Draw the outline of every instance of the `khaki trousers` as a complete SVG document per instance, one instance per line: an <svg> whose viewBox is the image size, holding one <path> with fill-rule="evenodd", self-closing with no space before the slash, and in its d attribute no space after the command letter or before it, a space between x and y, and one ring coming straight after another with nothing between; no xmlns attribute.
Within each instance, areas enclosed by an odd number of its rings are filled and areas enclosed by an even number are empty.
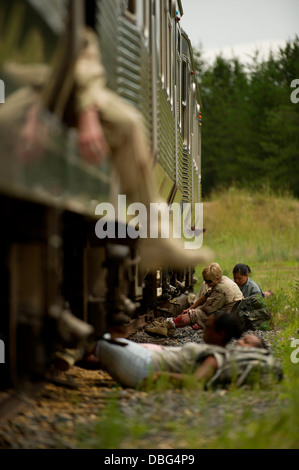
<svg viewBox="0 0 299 470"><path fill-rule="evenodd" d="M148 208L150 203L158 201L158 195L154 178L152 161L142 116L139 112L129 105L120 97L108 89L102 89L100 95L99 101L96 105L107 142L111 150L111 159L120 181L121 189L121 194L126 194L130 202L141 202Z"/></svg>

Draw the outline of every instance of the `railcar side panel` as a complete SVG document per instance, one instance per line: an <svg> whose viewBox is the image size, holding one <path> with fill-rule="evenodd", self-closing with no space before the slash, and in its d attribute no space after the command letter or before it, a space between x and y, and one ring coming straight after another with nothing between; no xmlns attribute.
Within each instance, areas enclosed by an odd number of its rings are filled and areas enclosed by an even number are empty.
<svg viewBox="0 0 299 470"><path fill-rule="evenodd" d="M101 241L95 235L95 208L98 203L110 201L115 178L108 158L100 168L95 168L82 161L77 150L77 136L75 128L67 128L48 111L44 116L44 124L50 137L45 157L29 163L21 162L13 157L15 127L9 124L8 111L14 92L22 93L27 86L35 85L37 78L42 76L40 63L49 67L67 16L67 2L54 0L2 0L0 7L1 20L0 77L5 83L6 103L0 105L0 207L4 229L0 235L0 304L1 312L0 339L5 342L6 362L1 385L15 384L30 375L40 373L47 367L55 339L55 328L49 318L49 312L53 307L70 308L73 314L94 326L98 336L106 329L107 319L117 322L127 318L137 318L155 310L175 279L186 280L186 286L192 286L192 267L180 274L161 269L142 278L137 264L127 270L126 259L136 256L136 245L124 239L120 258L115 245ZM181 0L147 0L135 2L119 0L97 0L95 24L99 36L103 63L106 70L108 86L140 111L144 120L155 163L155 173L160 194L169 203L201 202L201 140L199 116L201 103L195 78L191 45L187 35L180 27L179 18L183 13ZM80 20L79 2L75 0L72 5L78 13L72 30L75 38ZM25 121L26 112L26 107L18 118L19 130ZM12 112L19 108L21 95L17 94ZM18 67L6 67L9 59L19 63ZM125 298L125 308L118 309Z"/></svg>

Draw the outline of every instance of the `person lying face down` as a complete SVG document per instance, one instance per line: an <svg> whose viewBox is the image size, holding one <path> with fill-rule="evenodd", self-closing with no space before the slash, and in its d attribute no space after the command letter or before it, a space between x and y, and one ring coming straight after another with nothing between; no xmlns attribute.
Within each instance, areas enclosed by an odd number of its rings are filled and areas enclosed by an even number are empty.
<svg viewBox="0 0 299 470"><path fill-rule="evenodd" d="M240 323L237 317L230 313L219 311L209 316L203 337L205 343L188 343L180 347L170 347L157 345L136 343L124 338L119 338L111 340L102 339L97 342L92 352L98 359L102 368L108 372L117 382L123 386L135 388L145 383L148 379L155 383L160 377L168 377L171 383L181 386L188 377L193 376L199 381L204 382L211 378L218 368L224 365L226 354L225 346L233 338L240 338L243 331ZM254 347L263 347L258 338L249 340L244 337L243 342L243 347L251 347L254 340Z"/></svg>
<svg viewBox="0 0 299 470"><path fill-rule="evenodd" d="M252 334L249 334L247 335L241 339L238 340L237 343L238 346L246 347L259 348L267 349L267 347L264 341L256 336Z"/></svg>

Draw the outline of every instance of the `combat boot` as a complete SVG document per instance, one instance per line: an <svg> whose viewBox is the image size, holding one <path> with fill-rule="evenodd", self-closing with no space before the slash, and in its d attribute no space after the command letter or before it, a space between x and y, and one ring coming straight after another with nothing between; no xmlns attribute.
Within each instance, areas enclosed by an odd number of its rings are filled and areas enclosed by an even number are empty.
<svg viewBox="0 0 299 470"><path fill-rule="evenodd" d="M62 351L56 351L54 355L54 361L53 361L56 368L64 372L68 370L74 366L76 362L80 360L84 357L85 351L84 349L65 349Z"/></svg>
<svg viewBox="0 0 299 470"><path fill-rule="evenodd" d="M145 331L149 334L153 336L160 336L171 337L173 336L175 331L175 327L174 323L172 319L165 319L167 320L157 321L153 321L151 325L145 328Z"/></svg>

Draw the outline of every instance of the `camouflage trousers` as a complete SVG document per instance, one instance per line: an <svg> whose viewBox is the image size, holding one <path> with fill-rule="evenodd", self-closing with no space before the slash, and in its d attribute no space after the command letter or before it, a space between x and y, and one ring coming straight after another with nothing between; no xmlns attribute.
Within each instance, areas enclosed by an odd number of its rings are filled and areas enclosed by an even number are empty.
<svg viewBox="0 0 299 470"><path fill-rule="evenodd" d="M172 317L176 317L180 315L184 310L188 308L194 303L195 299L195 294L190 293L185 295L185 293L175 298L174 299L170 307L167 309L169 313Z"/></svg>
<svg viewBox="0 0 299 470"><path fill-rule="evenodd" d="M197 308L189 310L189 313L192 325L198 325L203 328L205 328L208 317L214 312L208 313L204 312L200 307L197 307Z"/></svg>
<svg viewBox="0 0 299 470"><path fill-rule="evenodd" d="M258 295L252 295L236 303L232 309L231 312L238 315L246 329L259 329L262 324L271 320L271 314L266 305L265 299ZM180 315L183 311L191 306L195 300L195 294L183 294L174 300L174 304L170 307L169 312L173 317ZM208 318L211 313L207 313L202 310L200 306L189 311L192 324L197 324L204 327Z"/></svg>
<svg viewBox="0 0 299 470"><path fill-rule="evenodd" d="M174 299L174 303L168 310L170 314L174 317L181 315L183 311L191 306L195 302L196 298L195 294L190 293L188 294L183 294L179 297ZM206 322L208 318L209 314L204 312L199 306L197 308L189 310L189 313L192 325L197 324L204 328Z"/></svg>
<svg viewBox="0 0 299 470"><path fill-rule="evenodd" d="M259 295L252 295L242 300L235 305L232 310L232 313L236 313L243 323L246 329L251 329L255 330L260 328L262 324L271 320L271 314L268 308L267 308L265 300Z"/></svg>

